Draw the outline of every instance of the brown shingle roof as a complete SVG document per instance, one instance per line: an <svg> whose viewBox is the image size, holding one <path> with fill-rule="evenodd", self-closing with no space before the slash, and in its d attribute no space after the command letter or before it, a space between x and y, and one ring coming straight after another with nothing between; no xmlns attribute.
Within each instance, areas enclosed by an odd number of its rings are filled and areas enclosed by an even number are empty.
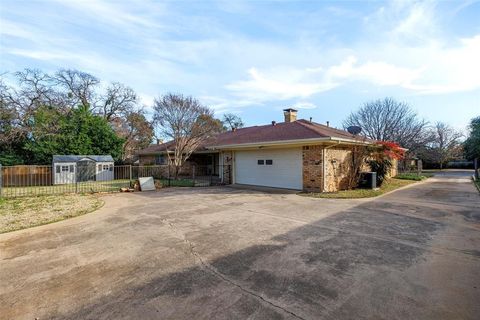
<svg viewBox="0 0 480 320"><path fill-rule="evenodd" d="M355 137L346 131L337 129L313 122L302 119L292 122L286 122L266 125L241 128L234 131L223 132L205 142L204 148L219 146L224 146L253 143L265 143L279 141L299 140L320 138L345 139L354 139ZM149 154L157 152L165 151L166 146L171 146L173 142L168 142L160 145L152 145L147 148L140 151L139 154Z"/></svg>

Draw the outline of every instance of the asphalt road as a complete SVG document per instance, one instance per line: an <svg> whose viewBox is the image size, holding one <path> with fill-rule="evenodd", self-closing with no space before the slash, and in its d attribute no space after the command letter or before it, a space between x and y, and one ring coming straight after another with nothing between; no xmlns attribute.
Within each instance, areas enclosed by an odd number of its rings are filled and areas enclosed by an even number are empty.
<svg viewBox="0 0 480 320"><path fill-rule="evenodd" d="M341 319L478 319L480 309L480 196L468 178L469 173L456 171L440 175L418 184L373 200L347 200L315 199L289 194L272 194L227 188L170 189L151 193L118 194L105 197L106 205L97 212L51 225L0 235L0 319Z"/></svg>

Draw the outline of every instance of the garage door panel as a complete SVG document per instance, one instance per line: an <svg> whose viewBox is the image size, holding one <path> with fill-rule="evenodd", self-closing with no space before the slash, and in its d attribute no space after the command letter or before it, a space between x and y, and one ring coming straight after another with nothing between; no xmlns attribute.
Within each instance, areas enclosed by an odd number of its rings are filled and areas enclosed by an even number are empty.
<svg viewBox="0 0 480 320"><path fill-rule="evenodd" d="M236 183L244 184L295 189L302 189L302 153L299 147L294 149L279 149L265 150L239 151L235 152L235 171ZM264 165L258 165L258 160L264 160ZM271 165L265 164L266 160L273 160Z"/></svg>

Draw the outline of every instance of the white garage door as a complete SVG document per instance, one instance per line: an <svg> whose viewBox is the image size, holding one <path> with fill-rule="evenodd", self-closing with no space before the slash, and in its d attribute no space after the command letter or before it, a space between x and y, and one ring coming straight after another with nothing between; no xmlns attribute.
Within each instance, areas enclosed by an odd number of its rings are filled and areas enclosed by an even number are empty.
<svg viewBox="0 0 480 320"><path fill-rule="evenodd" d="M302 175L302 153L300 148L294 148L290 149L272 149L248 151L235 151L235 182L239 184L244 184L283 188L294 189L302 189L303 184Z"/></svg>

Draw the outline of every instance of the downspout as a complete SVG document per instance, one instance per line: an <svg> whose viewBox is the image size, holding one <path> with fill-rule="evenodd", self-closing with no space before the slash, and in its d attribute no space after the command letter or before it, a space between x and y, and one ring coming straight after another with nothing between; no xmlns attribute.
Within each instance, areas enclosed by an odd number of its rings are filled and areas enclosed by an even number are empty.
<svg viewBox="0 0 480 320"><path fill-rule="evenodd" d="M325 192L326 188L326 150L339 145L341 144L341 141L337 141L337 143L333 145L328 146L323 148L322 155L322 164L323 162L322 170L323 188L322 192Z"/></svg>

